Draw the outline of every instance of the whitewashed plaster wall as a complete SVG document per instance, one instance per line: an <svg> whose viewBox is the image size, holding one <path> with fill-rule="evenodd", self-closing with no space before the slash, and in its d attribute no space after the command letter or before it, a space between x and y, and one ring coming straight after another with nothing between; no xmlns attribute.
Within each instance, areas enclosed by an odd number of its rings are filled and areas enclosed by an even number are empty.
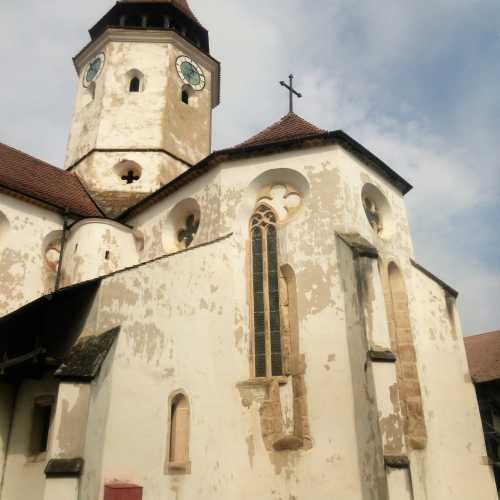
<svg viewBox="0 0 500 500"><path fill-rule="evenodd" d="M456 472L470 469L475 477L487 482L483 495L485 500L490 500L493 486L487 467L481 465L483 450L480 418L475 409L476 403L472 385L468 379L461 334L457 333L444 364L450 363L450 376L445 378L440 371L443 364L435 351L432 338L423 340L419 329L424 328L434 333L427 335L451 338L447 331L447 314L442 305L435 311L436 299L428 300L426 289L435 287L437 295L444 291L426 276L420 284L414 282L410 258L414 255L403 198L393 187L339 146L324 148L258 158L222 165L140 215L131 222L145 232L146 244L143 259L149 259L165 253L161 238L170 210L184 198L196 198L201 208L201 226L194 245L234 231L233 243L241 256L248 253L248 221L254 207L256 190L251 183L271 169L275 171L270 179L279 180L280 171L286 178L291 168L306 178L310 190L303 207L280 232L282 264L287 262L296 271L301 329L314 331L332 323L328 320L320 320L322 312L341 299L332 295L333 283L340 278L333 275L331 260L337 252L334 235L336 231L343 234L357 234L379 250L382 266L394 259L402 270L409 292L411 320L424 396L424 408L429 429L429 444L427 450L410 454L416 499L437 498L451 490L456 498L469 499L467 491L473 486L461 487L467 477L463 471L458 482ZM362 186L368 182L377 186L389 200L392 208L392 238L384 239L377 236L368 223L361 200ZM234 292L240 298L235 301L235 314L238 318L239 344L245 350L248 344L249 309L246 294L246 285L242 283L241 289ZM449 474L443 477L441 464L443 457L433 452L439 447L456 466L449 468ZM240 258L230 265L240 277L246 276L248 265L246 260ZM451 393L461 395L446 411L441 401L447 401ZM429 377L427 360L432 351L436 373ZM447 418L449 408L455 408L462 421ZM427 479L429 469L442 472L434 479ZM439 324L429 330L429 317ZM348 304L340 304L338 310L347 311ZM316 356L314 352L305 349L306 356ZM457 316L456 328L459 332L459 321ZM328 356L336 357L333 350ZM345 332L345 326L339 330Z"/></svg>
<svg viewBox="0 0 500 500"><path fill-rule="evenodd" d="M111 220L101 219L85 219L75 224L68 234L63 254L61 286L66 286L109 274L117 270L132 266L138 263L138 252L142 245L142 240L139 234L124 226Z"/></svg>
<svg viewBox="0 0 500 500"><path fill-rule="evenodd" d="M290 176L290 171L299 173L306 181L308 188L307 199L299 212L286 227L286 231L293 225L302 226L304 234L300 236L304 252L310 252L311 242L321 242L327 233L338 232L344 234L351 233L358 234L384 254L409 257L413 255L410 231L403 196L383 178L339 146L329 146L255 158L222 164L167 198L157 203L129 221L131 225L141 230L145 237L145 249L141 258L144 262L167 252L162 240L171 209L184 199L193 197L201 208L201 223L194 244L199 244L230 232L238 233L238 239L243 243L248 237L248 224L257 199L256 185L264 182L268 171L275 170L267 182L274 184L287 181ZM387 239L379 237L372 229L365 215L361 196L362 188L368 182L378 187L388 200L392 208L392 237ZM304 216L310 221L304 225Z"/></svg>
<svg viewBox="0 0 500 500"><path fill-rule="evenodd" d="M56 397L58 382L49 376L41 380L27 380L22 382L19 388L15 404L14 415L5 467L5 473L2 491L0 493L1 500L24 500L28 499L39 500L43 499L45 480L44 470L51 452L33 456L30 448L32 432L32 420L35 401L37 397L51 395Z"/></svg>
<svg viewBox="0 0 500 500"><path fill-rule="evenodd" d="M315 498L326 499L336 494L341 498L364 499L363 464L371 420L361 417L367 397L362 385L353 380L353 372L363 375L364 351L359 350L348 326L355 323L356 307L346 317L343 286L336 252L324 257L330 268L330 279L314 294L315 306L299 297L299 311L309 310L309 315L301 315L300 328L301 351L306 354L307 366L306 379L313 445L312 450L280 453L266 451L262 438L259 410L262 393L249 391L242 386L250 378L249 331L239 312L246 307L247 293L241 270L245 265L245 255L233 237L106 278L101 286L98 331L105 331L117 325L122 327L113 362L103 383L108 385L104 404L101 395L91 400L88 426L100 429L101 443L88 437L86 452L95 454L98 446L102 465L100 495L104 481L127 480L144 486L144 500L157 500L169 492L179 500L193 498L214 499L238 497L248 499L308 498L314 484ZM188 395L192 411L190 447L191 474L183 476L165 474L167 447L169 395L180 388ZM96 485L92 482L97 476L91 469L83 475L81 496L95 499ZM310 286L310 277L298 275L298 288ZM345 276L351 290L355 287L352 274ZM326 290L328 301L318 297ZM362 436L359 427L366 429Z"/></svg>
<svg viewBox="0 0 500 500"><path fill-rule="evenodd" d="M7 314L53 290L55 284L56 274L45 262L45 249L50 239L56 237L62 230L62 216L51 211L0 193L0 218L4 221L0 223L0 317Z"/></svg>
<svg viewBox="0 0 500 500"><path fill-rule="evenodd" d="M489 500L496 500L497 494L491 468L488 464L481 421L474 386L470 377L458 312L453 298L447 296L442 287L412 266L406 269L407 286L410 299L410 311L419 371L428 437L428 446L424 452L414 452L412 458L413 471L420 484L422 498L443 498Z"/></svg>

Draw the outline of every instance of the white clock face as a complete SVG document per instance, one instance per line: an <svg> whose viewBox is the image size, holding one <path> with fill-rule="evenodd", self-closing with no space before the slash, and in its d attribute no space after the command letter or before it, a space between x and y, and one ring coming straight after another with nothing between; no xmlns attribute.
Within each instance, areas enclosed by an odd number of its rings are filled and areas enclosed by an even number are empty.
<svg viewBox="0 0 500 500"><path fill-rule="evenodd" d="M197 91L201 91L205 87L206 81L205 77L202 70L199 65L195 63L192 59L186 56L181 56L176 60L176 65L179 76L184 83L191 86L193 90Z"/></svg>
<svg viewBox="0 0 500 500"><path fill-rule="evenodd" d="M92 82L96 81L100 74L104 65L105 57L103 53L100 53L89 62L84 71L83 76L83 85L87 88Z"/></svg>

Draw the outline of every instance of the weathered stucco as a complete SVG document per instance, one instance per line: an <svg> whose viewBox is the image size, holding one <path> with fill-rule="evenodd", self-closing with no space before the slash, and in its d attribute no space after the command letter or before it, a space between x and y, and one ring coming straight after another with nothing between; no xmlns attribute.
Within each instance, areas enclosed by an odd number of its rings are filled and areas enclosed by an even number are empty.
<svg viewBox="0 0 500 500"><path fill-rule="evenodd" d="M56 273L49 266L45 257L45 253L51 237L58 234L62 229L62 217L51 211L0 193L0 212L7 221L0 232L0 317L17 309L23 305L51 291L55 287Z"/></svg>
<svg viewBox="0 0 500 500"><path fill-rule="evenodd" d="M2 500L24 500L28 498L36 500L43 499L45 480L44 471L50 452L37 455L32 455L30 447L31 443L32 423L35 400L40 396L57 396L57 383L52 377L47 377L41 380L27 380L21 383L17 394L11 431L7 458L5 466L5 473L2 490L0 493Z"/></svg>

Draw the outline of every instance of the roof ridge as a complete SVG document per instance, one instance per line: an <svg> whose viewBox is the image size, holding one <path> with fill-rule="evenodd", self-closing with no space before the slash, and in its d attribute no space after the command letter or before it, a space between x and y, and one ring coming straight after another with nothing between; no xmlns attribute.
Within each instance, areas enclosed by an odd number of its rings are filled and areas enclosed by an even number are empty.
<svg viewBox="0 0 500 500"><path fill-rule="evenodd" d="M257 144L280 141L298 137L305 137L310 135L326 133L326 130L320 128L293 112L289 112L277 121L238 145L235 148Z"/></svg>

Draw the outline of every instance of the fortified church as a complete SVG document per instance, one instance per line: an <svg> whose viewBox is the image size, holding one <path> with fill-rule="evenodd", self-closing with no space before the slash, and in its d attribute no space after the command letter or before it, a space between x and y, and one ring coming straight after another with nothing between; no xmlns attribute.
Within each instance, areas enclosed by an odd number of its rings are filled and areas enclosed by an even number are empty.
<svg viewBox="0 0 500 500"><path fill-rule="evenodd" d="M79 82L64 171L6 146L0 145L0 500L495 500L497 496L482 437L481 422L466 359L456 304L457 292L415 262L404 197L412 187L391 168L344 132L322 130L292 113L233 148L211 153L211 116L220 99L220 64L210 53L208 32L184 0L142 1L121 0L90 31L91 41L73 58Z"/></svg>

